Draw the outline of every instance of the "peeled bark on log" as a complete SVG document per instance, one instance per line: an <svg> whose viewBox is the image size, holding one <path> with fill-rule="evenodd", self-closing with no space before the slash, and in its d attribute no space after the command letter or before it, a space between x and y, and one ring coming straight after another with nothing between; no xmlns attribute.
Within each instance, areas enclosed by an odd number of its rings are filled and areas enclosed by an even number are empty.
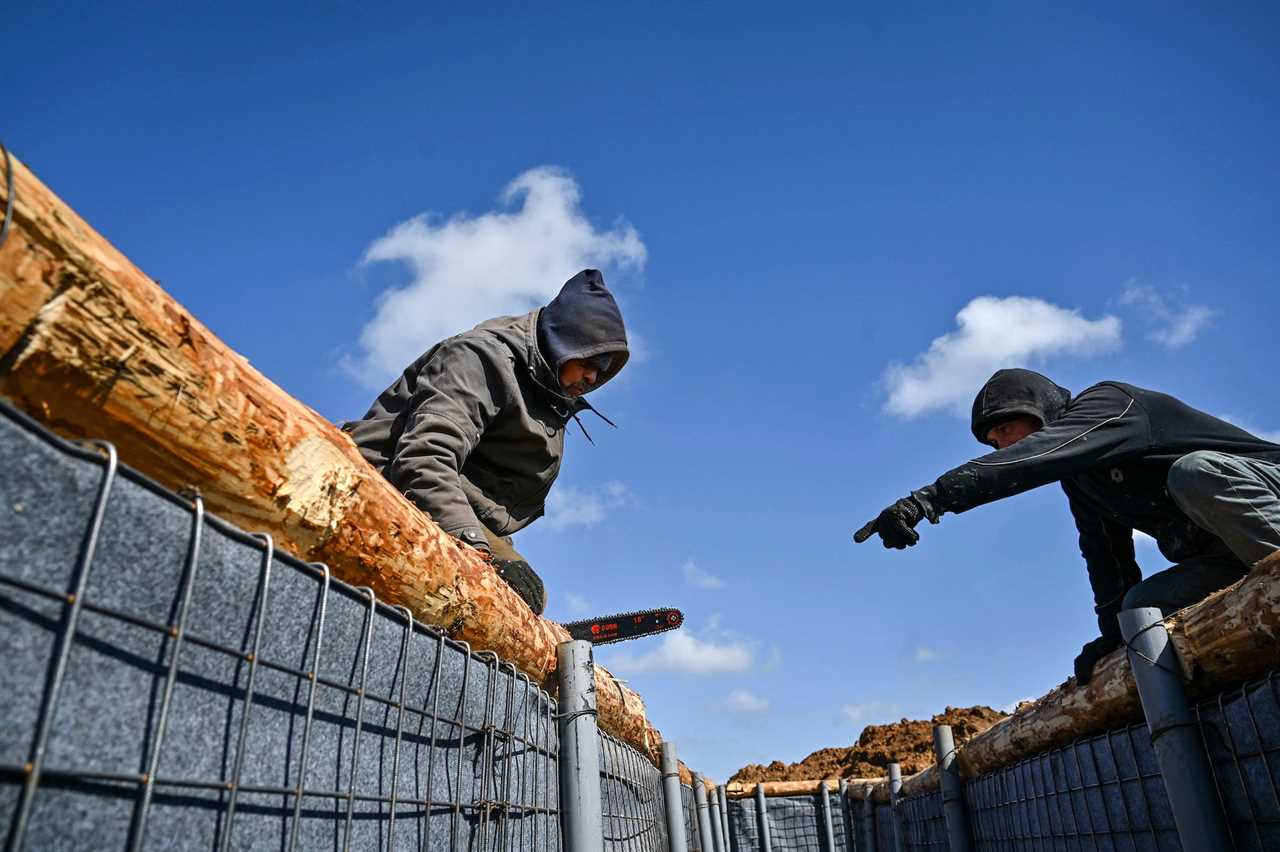
<svg viewBox="0 0 1280 852"><path fill-rule="evenodd" d="M739 799L754 797L757 786L763 786L765 797L816 794L820 789L822 784L826 785L829 792L838 794L840 781L832 779L794 781L736 782L726 785L726 794L728 798ZM855 778L846 780L848 785L847 796L852 799L862 799L862 789L865 785L878 783L884 779L870 779Z"/></svg>
<svg viewBox="0 0 1280 852"><path fill-rule="evenodd" d="M14 157L14 218L0 252L0 393L63 436L103 438L116 444L121 460L172 489L197 487L211 511L248 530L269 532L278 544L303 560L327 562L336 576L351 584L370 586L383 601L407 606L415 617L480 650L492 651L541 684L551 685L556 645L570 638L561 626L537 617L476 552L449 537L366 463L345 433L276 386L220 340L76 214ZM662 737L647 722L641 697L597 666L597 691L600 726L657 760Z"/></svg>

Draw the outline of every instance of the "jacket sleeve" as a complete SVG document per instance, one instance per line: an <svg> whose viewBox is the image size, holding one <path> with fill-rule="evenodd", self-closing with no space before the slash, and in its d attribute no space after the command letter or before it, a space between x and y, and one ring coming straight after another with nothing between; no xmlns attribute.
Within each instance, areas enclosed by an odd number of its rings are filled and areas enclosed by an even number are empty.
<svg viewBox="0 0 1280 852"><path fill-rule="evenodd" d="M446 532L473 544L485 543L482 527L462 489L461 469L487 427L501 409L502 401L494 398L493 388L503 385L491 355L461 341L444 345L423 367L416 378L416 386L407 420L383 474Z"/></svg>
<svg viewBox="0 0 1280 852"><path fill-rule="evenodd" d="M971 461L942 475L933 485L934 506L937 510L957 513L1074 475L1101 464L1118 459L1147 447L1150 442L1146 413L1128 393L1113 385L1102 384L1088 389L1074 400L1058 420L1008 447Z"/></svg>
<svg viewBox="0 0 1280 852"><path fill-rule="evenodd" d="M1102 636L1118 640L1121 636L1117 618L1125 592L1141 580L1141 571L1136 561L1132 529L1108 519L1084 502L1070 485L1064 481L1063 485L1079 535L1079 547L1086 564L1095 602L1094 608Z"/></svg>

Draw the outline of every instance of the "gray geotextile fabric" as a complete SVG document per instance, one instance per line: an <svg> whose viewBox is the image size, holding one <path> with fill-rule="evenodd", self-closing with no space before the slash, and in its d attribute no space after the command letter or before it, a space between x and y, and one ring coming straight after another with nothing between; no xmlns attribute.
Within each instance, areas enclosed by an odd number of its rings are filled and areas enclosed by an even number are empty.
<svg viewBox="0 0 1280 852"><path fill-rule="evenodd" d="M146 849L217 849L228 831L231 849L288 849L303 752L306 756L298 849L342 848L349 832L352 849L559 849L557 735L550 699L502 667L418 626L410 631L403 615L334 580L326 591L323 573L278 552L266 563L263 542L206 517L193 572L186 570L195 517L190 499L177 498L121 467L112 485L56 702L46 697L78 561L105 473L101 455L70 451L7 407L0 406L0 647L6 664L0 668L0 795L5 833L12 838L23 779L41 713L53 707L47 751L25 833L25 849L123 849L144 828ZM180 623L184 586L191 592L166 725L159 725L176 638L167 629ZM143 819L141 778L158 746L159 760L151 803ZM318 672L309 732L306 725L313 664ZM250 673L254 677L248 725L242 729ZM392 840L390 813L392 792L397 801Z"/></svg>
<svg viewBox="0 0 1280 852"><path fill-rule="evenodd" d="M839 795L829 795L835 849L828 849L823 811L819 795L766 797L766 807L772 852L790 852L795 849L810 852L849 852L845 827L846 814ZM761 848L759 836L757 807L755 798L729 800L731 852L747 852Z"/></svg>
<svg viewBox="0 0 1280 852"><path fill-rule="evenodd" d="M665 802L658 768L632 748L602 731L600 735L601 773L601 797L605 850L625 850L631 852L666 852L668 845L665 817Z"/></svg>

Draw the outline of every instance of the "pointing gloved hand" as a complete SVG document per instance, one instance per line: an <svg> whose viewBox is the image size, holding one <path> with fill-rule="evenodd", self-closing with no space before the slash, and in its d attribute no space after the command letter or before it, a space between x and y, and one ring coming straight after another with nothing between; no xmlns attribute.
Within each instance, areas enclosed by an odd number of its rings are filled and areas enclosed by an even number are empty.
<svg viewBox="0 0 1280 852"><path fill-rule="evenodd" d="M937 525L941 513L933 507L934 490L931 485L911 493L883 510L876 518L865 525L854 534L854 541L861 544L878 532L885 548L904 549L917 543L920 538L914 527L924 518Z"/></svg>
<svg viewBox="0 0 1280 852"><path fill-rule="evenodd" d="M1090 681L1095 667L1098 661L1125 644L1119 636L1100 636L1084 645L1079 655L1074 660L1074 670L1077 686L1086 686Z"/></svg>

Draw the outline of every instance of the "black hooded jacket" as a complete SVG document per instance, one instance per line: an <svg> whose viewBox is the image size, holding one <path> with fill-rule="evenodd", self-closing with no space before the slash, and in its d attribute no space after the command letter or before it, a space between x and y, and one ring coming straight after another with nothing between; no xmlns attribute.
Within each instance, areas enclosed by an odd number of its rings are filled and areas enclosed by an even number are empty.
<svg viewBox="0 0 1280 852"><path fill-rule="evenodd" d="M1133 531L1137 529L1155 538L1164 557L1176 563L1226 547L1217 537L1195 525L1170 498L1166 486L1170 466L1180 457L1196 450L1216 451L1280 462L1280 447L1167 395L1118 382L1100 382L1071 399L1070 393L1035 371L999 370L979 392L973 406L972 431L982 444L991 425L1017 413L1038 417L1045 427L1012 445L971 461L940 476L933 486L935 510L957 513L1055 481L1061 482L1075 519L1099 614L1111 625L1123 594L1142 577L1134 556Z"/></svg>
<svg viewBox="0 0 1280 852"><path fill-rule="evenodd" d="M544 514L544 501L561 467L566 421L590 405L561 392L558 372L566 360L613 353L612 362L596 381L596 389L619 373L629 357L622 316L599 271L585 270L572 277L548 306L523 315L495 318L439 343L407 367L399 379L379 396L363 419L344 424L364 457L447 532L475 545L485 541L480 523L499 535L509 535Z"/></svg>

